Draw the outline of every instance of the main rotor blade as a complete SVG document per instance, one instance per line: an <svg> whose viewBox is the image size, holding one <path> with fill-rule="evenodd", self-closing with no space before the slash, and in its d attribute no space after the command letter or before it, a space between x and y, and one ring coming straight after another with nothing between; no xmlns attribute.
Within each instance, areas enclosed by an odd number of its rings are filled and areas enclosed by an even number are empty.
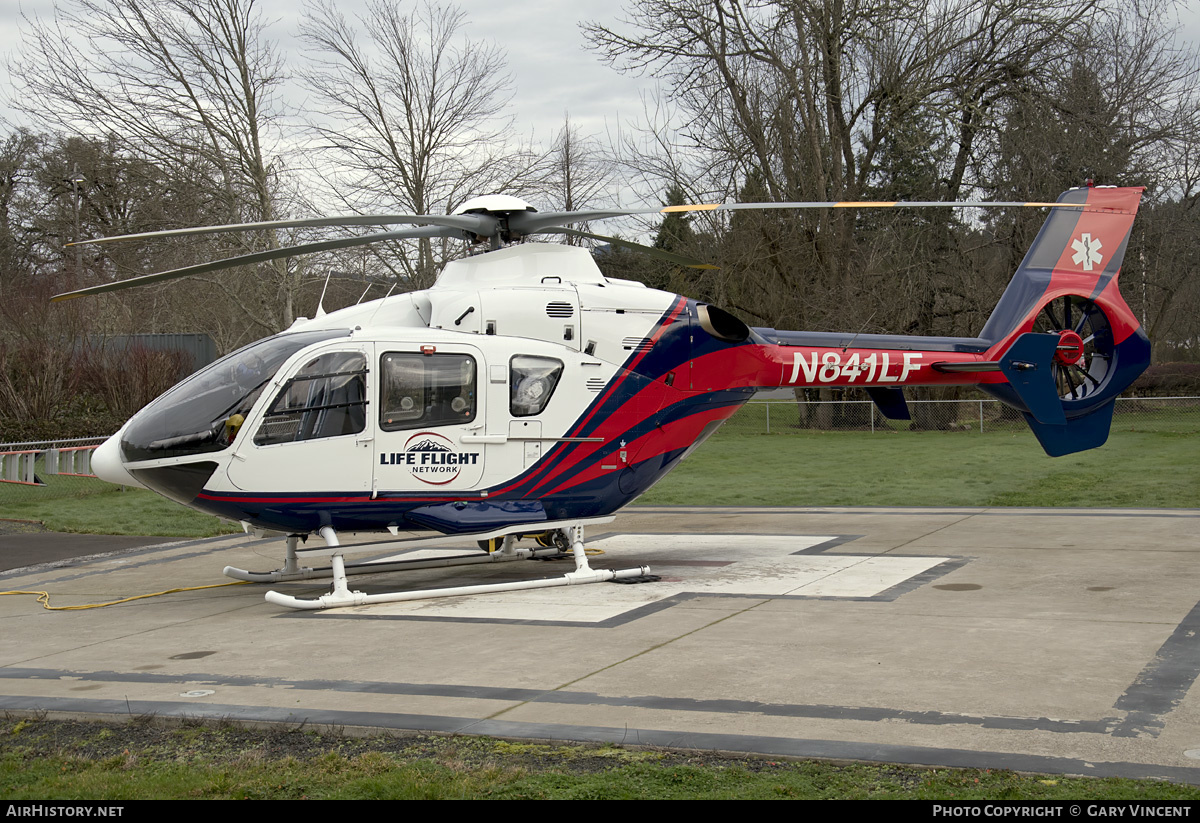
<svg viewBox="0 0 1200 823"><path fill-rule="evenodd" d="M787 209L800 210L854 208L993 208L1001 207L1040 208L1065 208L1084 209L1083 204L1049 202L984 201L825 201L821 202L770 202L691 204L651 208L629 209L587 210L564 212L528 212L516 213L509 216L509 227L515 235L539 234L547 227L609 219L616 217L705 211L778 210Z"/></svg>
<svg viewBox="0 0 1200 823"><path fill-rule="evenodd" d="M934 207L959 208L988 207L1039 207L1084 209L1082 204L1027 202L972 201L829 201L825 202L777 202L694 204L651 208L588 210L564 212L519 212L508 215L508 226L514 234L521 236L539 232L542 228L627 216L705 211L853 208ZM409 224L453 228L482 237L493 237L501 231L501 219L493 215L472 213L457 215L352 215L220 225L148 232L79 241L67 245L92 245L131 240L145 240L286 228Z"/></svg>
<svg viewBox="0 0 1200 823"><path fill-rule="evenodd" d="M51 298L51 302L69 299L80 296L114 291L187 276L203 274L224 269L317 252L351 247L390 240L446 236L453 236L460 233L460 229L440 226L428 226L299 245L263 251L162 272L94 286L56 295Z"/></svg>
<svg viewBox="0 0 1200 823"><path fill-rule="evenodd" d="M590 238L606 242L616 246L624 247L689 268L715 270L720 267L700 261L696 259L657 248L614 237L601 235L567 228L545 228L536 233L541 234L560 234Z"/></svg>
<svg viewBox="0 0 1200 823"><path fill-rule="evenodd" d="M545 233L543 229L574 223L595 221L617 217L660 213L661 209L621 209L587 210L560 212L529 212L515 213L509 216L508 221L509 227L513 234L521 236L530 234Z"/></svg>
<svg viewBox="0 0 1200 823"><path fill-rule="evenodd" d="M498 219L489 215L350 215L321 218L311 218L196 227L182 229L158 231L91 239L67 244L69 246L107 243L120 241L157 239L182 236L203 235L285 228L344 226L370 226L400 224L410 224L448 227L483 236L490 236L495 233L499 223Z"/></svg>
<svg viewBox="0 0 1200 823"><path fill-rule="evenodd" d="M1083 209L1083 204L1050 202L978 201L806 201L802 202L773 202L694 204L668 206L655 210L663 213L706 211L762 210L793 209L808 210L817 209L858 208L995 208L999 207L1042 208L1068 208Z"/></svg>

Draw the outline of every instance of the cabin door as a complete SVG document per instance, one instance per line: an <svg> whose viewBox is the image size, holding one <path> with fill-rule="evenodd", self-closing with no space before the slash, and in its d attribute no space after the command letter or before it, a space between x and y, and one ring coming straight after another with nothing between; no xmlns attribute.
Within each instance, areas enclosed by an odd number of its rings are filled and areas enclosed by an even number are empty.
<svg viewBox="0 0 1200 823"><path fill-rule="evenodd" d="M481 352L473 347L457 345L420 346L382 343L376 345L378 379L374 473L375 494L424 492L436 497L476 488L483 477L485 448L482 436L485 419L484 396L480 389L480 374L487 368Z"/></svg>

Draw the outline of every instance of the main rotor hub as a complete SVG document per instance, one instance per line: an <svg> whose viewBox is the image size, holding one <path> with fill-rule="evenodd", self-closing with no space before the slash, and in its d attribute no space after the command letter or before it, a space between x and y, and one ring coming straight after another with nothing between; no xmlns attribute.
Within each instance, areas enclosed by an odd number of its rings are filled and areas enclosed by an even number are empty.
<svg viewBox="0 0 1200 823"><path fill-rule="evenodd" d="M1059 340L1054 360L1064 365L1077 365L1084 357L1084 344L1080 335L1071 330L1060 330L1059 335Z"/></svg>
<svg viewBox="0 0 1200 823"><path fill-rule="evenodd" d="M533 206L519 198L507 195L495 194L472 198L466 201L454 210L453 214L457 215L477 213L485 213L497 215L504 215L516 212L537 212Z"/></svg>

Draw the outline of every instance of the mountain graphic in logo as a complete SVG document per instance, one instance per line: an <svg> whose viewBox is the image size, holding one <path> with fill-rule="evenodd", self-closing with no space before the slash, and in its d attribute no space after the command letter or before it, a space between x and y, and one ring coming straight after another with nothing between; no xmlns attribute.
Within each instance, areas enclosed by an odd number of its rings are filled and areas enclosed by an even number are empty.
<svg viewBox="0 0 1200 823"><path fill-rule="evenodd" d="M414 445L408 447L406 451L433 452L448 452L453 450L446 445L438 442L430 438L427 438Z"/></svg>

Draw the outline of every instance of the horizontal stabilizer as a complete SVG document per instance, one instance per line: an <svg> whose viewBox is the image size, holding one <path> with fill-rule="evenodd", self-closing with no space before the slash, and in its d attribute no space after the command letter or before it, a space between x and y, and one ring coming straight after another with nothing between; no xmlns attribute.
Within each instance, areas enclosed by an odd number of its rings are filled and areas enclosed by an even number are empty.
<svg viewBox="0 0 1200 823"><path fill-rule="evenodd" d="M931 368L938 372L945 373L975 373L1001 371L999 362L993 361L946 362L939 361L931 364Z"/></svg>
<svg viewBox="0 0 1200 823"><path fill-rule="evenodd" d="M1067 421L1062 405L1052 367L1059 340L1058 335L1048 334L1025 333L1018 337L999 360L1000 369L1007 379L1009 385L1034 419L1040 423L1052 426L1065 426Z"/></svg>
<svg viewBox="0 0 1200 823"><path fill-rule="evenodd" d="M893 420L912 420L902 389L895 387L868 387L867 391L871 399L886 418Z"/></svg>

